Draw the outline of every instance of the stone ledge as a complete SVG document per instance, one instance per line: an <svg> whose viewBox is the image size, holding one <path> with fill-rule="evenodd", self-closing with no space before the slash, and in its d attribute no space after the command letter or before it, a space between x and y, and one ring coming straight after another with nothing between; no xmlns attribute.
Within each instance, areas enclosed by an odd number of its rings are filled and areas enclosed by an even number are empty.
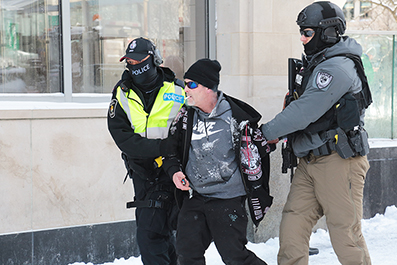
<svg viewBox="0 0 397 265"><path fill-rule="evenodd" d="M49 102L2 102L0 109L0 120L10 120L33 119L54 119L77 118L104 118L107 116L108 102L104 103L81 103Z"/></svg>

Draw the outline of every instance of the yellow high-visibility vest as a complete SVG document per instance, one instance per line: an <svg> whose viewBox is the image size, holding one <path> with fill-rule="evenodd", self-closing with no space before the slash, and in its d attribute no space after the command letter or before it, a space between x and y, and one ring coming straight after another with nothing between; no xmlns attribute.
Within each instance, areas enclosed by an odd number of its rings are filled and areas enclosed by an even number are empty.
<svg viewBox="0 0 397 265"><path fill-rule="evenodd" d="M185 93L183 88L173 83L167 82L165 81L160 89L149 114L145 112L144 105L138 95L130 88L126 93L119 86L117 89L117 95L116 97L127 116L135 133L139 133L141 136L152 139L160 138L163 139L167 137L170 125L184 103Z"/></svg>

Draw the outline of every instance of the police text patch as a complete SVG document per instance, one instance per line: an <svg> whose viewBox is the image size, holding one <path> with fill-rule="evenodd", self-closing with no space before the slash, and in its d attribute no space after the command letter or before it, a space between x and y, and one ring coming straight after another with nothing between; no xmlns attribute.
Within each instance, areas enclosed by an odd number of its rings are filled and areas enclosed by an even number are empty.
<svg viewBox="0 0 397 265"><path fill-rule="evenodd" d="M179 95L174 93L165 93L163 97L163 100L166 101L172 101L182 104L184 103L184 97L183 95Z"/></svg>
<svg viewBox="0 0 397 265"><path fill-rule="evenodd" d="M323 72L318 72L316 78L316 84L319 89L324 90L326 90L323 88L325 88L329 85L333 78L333 76L327 73Z"/></svg>

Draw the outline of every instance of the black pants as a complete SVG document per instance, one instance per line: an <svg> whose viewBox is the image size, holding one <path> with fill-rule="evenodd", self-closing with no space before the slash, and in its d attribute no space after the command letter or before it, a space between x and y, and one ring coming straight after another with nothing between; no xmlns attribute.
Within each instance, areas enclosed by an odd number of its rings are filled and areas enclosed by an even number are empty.
<svg viewBox="0 0 397 265"><path fill-rule="evenodd" d="M224 263L228 265L266 265L266 263L260 259L252 252L245 247L247 243L246 235L247 223L248 221L243 198L241 197L230 199L210 199L197 195L190 199L185 198L178 219L177 240L176 244L178 259L180 265L205 265L205 260L204 253L213 240L218 251L221 256Z"/></svg>
<svg viewBox="0 0 397 265"><path fill-rule="evenodd" d="M148 265L177 265L177 260L175 248L175 238L172 230L168 224L168 213L166 209L150 208L139 208L136 210L137 232L137 241L140 251L143 264Z"/></svg>

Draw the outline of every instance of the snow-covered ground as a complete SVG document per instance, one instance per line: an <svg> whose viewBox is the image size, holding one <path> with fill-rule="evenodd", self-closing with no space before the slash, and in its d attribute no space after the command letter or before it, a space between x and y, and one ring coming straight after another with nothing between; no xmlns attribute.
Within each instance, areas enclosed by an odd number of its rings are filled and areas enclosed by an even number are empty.
<svg viewBox="0 0 397 265"><path fill-rule="evenodd" d="M362 228L372 260L372 264L377 265L393 265L397 264L397 209L395 205L387 207L384 215L378 214L372 218L362 220ZM340 264L332 248L327 231L320 229L311 235L310 247L317 247L321 253L309 257L309 265L331 265ZM255 244L253 243L248 243L247 247L270 265L277 265L278 238L273 238L264 243ZM205 254L207 265L220 265L224 264L221 260L214 245L212 244ZM123 259L117 259L113 262L102 264L107 265L115 264L118 265L142 265L141 259L132 257L127 260ZM71 265L82 265L86 263L74 263ZM92 265L92 263L87 264Z"/></svg>

